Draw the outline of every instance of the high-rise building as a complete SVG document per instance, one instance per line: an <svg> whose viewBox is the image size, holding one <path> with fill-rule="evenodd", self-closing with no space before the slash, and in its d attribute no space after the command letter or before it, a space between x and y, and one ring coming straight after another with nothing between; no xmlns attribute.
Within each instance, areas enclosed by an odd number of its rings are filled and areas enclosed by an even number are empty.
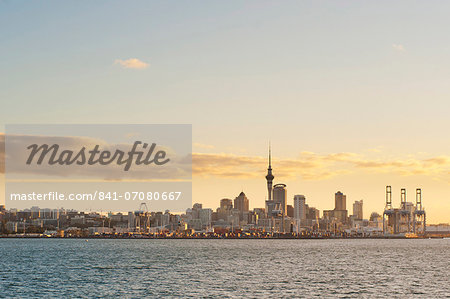
<svg viewBox="0 0 450 299"><path fill-rule="evenodd" d="M306 219L306 199L304 195L295 195L294 198L294 218L297 220L301 220L299 221Z"/></svg>
<svg viewBox="0 0 450 299"><path fill-rule="evenodd" d="M353 216L358 220L362 220L363 218L363 200L359 200L361 201L355 201L353 205Z"/></svg>
<svg viewBox="0 0 450 299"><path fill-rule="evenodd" d="M199 219L200 219L203 226L208 226L211 224L212 218L212 209L208 209L210 208L206 209L200 209L199 212Z"/></svg>
<svg viewBox="0 0 450 299"><path fill-rule="evenodd" d="M237 196L234 200L234 208L238 210L243 213L244 212L248 212L249 210L249 200L244 193L245 192L241 192L238 197Z"/></svg>
<svg viewBox="0 0 450 299"><path fill-rule="evenodd" d="M217 220L220 220L227 221L228 218L233 208L233 204L231 199L223 198L225 199L221 199L220 203L220 207L216 209L217 215L216 213Z"/></svg>
<svg viewBox="0 0 450 299"><path fill-rule="evenodd" d="M330 216L336 218L338 222L345 223L347 222L348 212L346 209L346 195L339 191L335 194L335 209L331 212Z"/></svg>
<svg viewBox="0 0 450 299"><path fill-rule="evenodd" d="M307 213L306 218L310 220L318 220L320 217L320 211L317 209L313 207L309 207L311 208L307 208Z"/></svg>
<svg viewBox="0 0 450 299"><path fill-rule="evenodd" d="M286 185L284 184L276 184L273 189L273 200L276 205L277 205L277 209L280 209L283 214L286 215L287 205L287 194Z"/></svg>
<svg viewBox="0 0 450 299"><path fill-rule="evenodd" d="M273 216L274 210L276 209L275 204L273 201L274 200L266 200L266 203L265 210L267 213L267 217L269 217L269 218Z"/></svg>
<svg viewBox="0 0 450 299"><path fill-rule="evenodd" d="M345 196L342 192L338 191L339 192L335 193L335 210L346 210L346 194Z"/></svg>
<svg viewBox="0 0 450 299"><path fill-rule="evenodd" d="M40 208L36 206L32 206L31 209L31 218L34 219L39 219L40 217Z"/></svg>
<svg viewBox="0 0 450 299"><path fill-rule="evenodd" d="M130 229L134 229L136 225L135 221L135 217L136 217L134 213L132 212L128 212L128 228Z"/></svg>
<svg viewBox="0 0 450 299"><path fill-rule="evenodd" d="M294 207L291 205L287 205L287 216L293 218L294 216Z"/></svg>
<svg viewBox="0 0 450 299"><path fill-rule="evenodd" d="M193 209L199 210L202 209L202 204L200 203L194 203L193 205Z"/></svg>
<svg viewBox="0 0 450 299"><path fill-rule="evenodd" d="M195 203L193 206L192 210L191 208L191 218L194 219L199 219L199 212L202 208L202 204L200 203Z"/></svg>
<svg viewBox="0 0 450 299"><path fill-rule="evenodd" d="M220 201L220 208L224 209L225 210L231 210L233 208L233 204L231 199L230 199L225 198Z"/></svg>

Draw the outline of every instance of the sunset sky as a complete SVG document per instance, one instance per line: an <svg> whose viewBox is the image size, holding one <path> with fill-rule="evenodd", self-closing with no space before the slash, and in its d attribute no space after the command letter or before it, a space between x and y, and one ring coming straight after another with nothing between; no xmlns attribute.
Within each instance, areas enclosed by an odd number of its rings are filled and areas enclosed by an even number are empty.
<svg viewBox="0 0 450 299"><path fill-rule="evenodd" d="M341 191L347 195L347 209L356 200L364 199L365 219L372 211L383 212L385 185L392 185L394 206L400 205L400 188L407 188L408 200L413 201L416 188L422 188L428 223L450 222L450 38L450 2L444 1L149 1L44 2L0 1L0 124L19 123L133 123L193 124L193 200L215 209L221 198L234 198L243 190L250 199L250 207L264 207L268 142L272 143L274 183L287 183L289 205L295 194L305 194L308 204L321 210L334 208L334 192Z"/></svg>

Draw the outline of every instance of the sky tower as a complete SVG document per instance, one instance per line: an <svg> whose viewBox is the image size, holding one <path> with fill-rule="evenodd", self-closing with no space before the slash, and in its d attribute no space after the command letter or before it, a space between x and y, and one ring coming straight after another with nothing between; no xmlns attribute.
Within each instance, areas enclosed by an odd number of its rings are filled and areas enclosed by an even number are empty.
<svg viewBox="0 0 450 299"><path fill-rule="evenodd" d="M271 147L269 142L269 149L268 164L268 171L266 176L268 192L268 200L271 201L272 199L272 184L274 177L272 173L271 160Z"/></svg>

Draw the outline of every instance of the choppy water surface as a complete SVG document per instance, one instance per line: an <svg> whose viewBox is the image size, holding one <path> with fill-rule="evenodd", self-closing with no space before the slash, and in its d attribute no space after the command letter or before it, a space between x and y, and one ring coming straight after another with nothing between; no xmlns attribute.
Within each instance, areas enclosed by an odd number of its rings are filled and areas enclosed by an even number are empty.
<svg viewBox="0 0 450 299"><path fill-rule="evenodd" d="M314 297L409 297L427 298L450 297L450 239L416 240L97 240L53 239L0 239L0 297L112 297L176 296L187 297Z"/></svg>

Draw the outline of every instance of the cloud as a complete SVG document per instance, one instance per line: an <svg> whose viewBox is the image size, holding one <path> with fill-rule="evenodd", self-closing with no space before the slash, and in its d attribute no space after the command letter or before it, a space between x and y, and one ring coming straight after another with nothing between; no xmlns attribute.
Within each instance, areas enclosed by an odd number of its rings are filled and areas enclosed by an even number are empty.
<svg viewBox="0 0 450 299"><path fill-rule="evenodd" d="M450 183L450 156L443 155L437 156L430 156L420 159L410 155L405 155L405 158L391 159L374 158L366 155L348 152L321 154L306 151L301 153L295 158L273 158L273 165L277 178L290 179L300 178L314 181L330 179L337 176L366 173L379 173L396 174L402 176L410 176L417 175L428 176L434 179ZM223 153L202 153L196 152L189 156L177 156L174 152L169 155L174 159L173 168L164 168L152 169L151 173L135 167L131 179L154 178L183 178L190 175L190 164L192 160L192 173L195 177L202 178L250 179L264 177L267 170L267 157L259 156L229 154ZM88 148L95 144L99 144L102 148L111 150L118 149L126 150L130 148L130 144L109 144L101 140L77 137L11 136L9 140L15 156L27 154L20 151L20 144L24 142L43 143L43 140L50 144L58 143L65 144L67 148L77 149L82 145ZM102 167L89 167L89 171L83 167L71 167L71 176L94 177L106 179L124 179L122 168L118 166L106 170ZM67 176L67 168L59 167L55 169L41 166L39 170L40 176ZM4 172L5 163L4 140L5 135L0 132L0 173ZM21 174L29 173L30 169L20 168L14 171ZM208 149L212 147L205 145L200 145ZM165 149L170 153L170 148Z"/></svg>
<svg viewBox="0 0 450 299"><path fill-rule="evenodd" d="M193 143L193 147L195 148L202 149L213 149L216 148L212 145L206 144L197 143Z"/></svg>
<svg viewBox="0 0 450 299"><path fill-rule="evenodd" d="M116 59L114 63L114 64L118 64L122 66L123 68L132 69L144 69L148 67L149 65L149 64L140 60L136 58L131 58L126 60Z"/></svg>
<svg viewBox="0 0 450 299"><path fill-rule="evenodd" d="M400 44L392 44L392 48L395 50L400 52L404 52L405 50L404 46Z"/></svg>
<svg viewBox="0 0 450 299"><path fill-rule="evenodd" d="M213 177L231 178L240 179L259 178L264 176L267 168L267 157L255 156L242 156L230 154L215 154L193 153L192 161L193 163L193 176L208 178ZM329 178L347 172L343 170L338 170L326 169L324 162L319 159L312 159L307 157L303 159L274 159L273 164L277 164L277 177L292 178L299 176L306 180L319 180Z"/></svg>
<svg viewBox="0 0 450 299"><path fill-rule="evenodd" d="M378 159L370 159L361 154L351 153L335 153L323 155L311 152L302 152L298 158L294 159L274 159L273 163L277 176L285 179L300 177L305 180L323 180L342 175L361 173L395 173L402 176L419 175L431 176L435 179L450 182L450 156L441 156L424 159L413 159L415 158L386 160ZM193 153L193 176L209 178L212 177L235 178L240 179L260 178L265 175L267 164L267 158L258 156L243 156L228 154L215 154Z"/></svg>

